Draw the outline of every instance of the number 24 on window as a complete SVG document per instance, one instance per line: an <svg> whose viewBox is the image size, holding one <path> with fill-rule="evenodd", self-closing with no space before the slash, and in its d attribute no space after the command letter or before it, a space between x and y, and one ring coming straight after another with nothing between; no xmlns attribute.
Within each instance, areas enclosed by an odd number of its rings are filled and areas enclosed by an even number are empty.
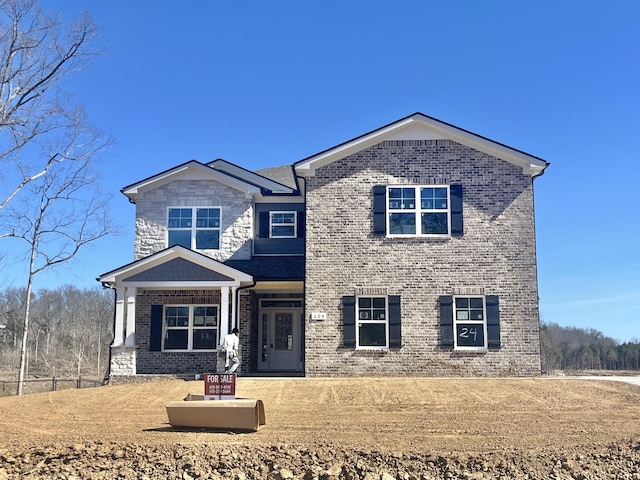
<svg viewBox="0 0 640 480"><path fill-rule="evenodd" d="M472 328L466 327L462 327L459 333L459 337L467 339L471 338L474 342L477 341L479 333L477 328L473 327Z"/></svg>

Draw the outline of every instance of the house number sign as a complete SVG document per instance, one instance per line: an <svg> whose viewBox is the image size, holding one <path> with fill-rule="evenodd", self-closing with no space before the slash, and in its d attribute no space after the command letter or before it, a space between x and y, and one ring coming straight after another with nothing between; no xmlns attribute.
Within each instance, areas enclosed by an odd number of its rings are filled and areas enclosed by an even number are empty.
<svg viewBox="0 0 640 480"><path fill-rule="evenodd" d="M312 312L311 315L311 320L318 321L323 321L327 319L327 315L326 312Z"/></svg>

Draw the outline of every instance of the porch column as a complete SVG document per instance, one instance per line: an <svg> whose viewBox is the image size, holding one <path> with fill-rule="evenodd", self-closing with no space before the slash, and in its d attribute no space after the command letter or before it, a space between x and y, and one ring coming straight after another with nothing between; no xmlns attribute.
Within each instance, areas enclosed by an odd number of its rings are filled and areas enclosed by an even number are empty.
<svg viewBox="0 0 640 480"><path fill-rule="evenodd" d="M231 292L232 296L231 311L231 321L232 327L238 327L239 329L238 320L238 316L237 314L239 305L238 307L236 300L236 294L238 287L232 287Z"/></svg>
<svg viewBox="0 0 640 480"><path fill-rule="evenodd" d="M228 334L229 316L229 287L221 287L221 297L220 320L220 345L222 345L227 334Z"/></svg>
<svg viewBox="0 0 640 480"><path fill-rule="evenodd" d="M136 294L137 289L134 287L128 287L126 290L126 328L125 335L126 333L125 342L125 346L135 346L135 316L136 308L135 304Z"/></svg>
<svg viewBox="0 0 640 480"><path fill-rule="evenodd" d="M119 346L123 345L124 341L124 326L125 320L124 315L125 293L125 288L120 286L116 287L116 297L114 327L114 337L112 345L115 346Z"/></svg>

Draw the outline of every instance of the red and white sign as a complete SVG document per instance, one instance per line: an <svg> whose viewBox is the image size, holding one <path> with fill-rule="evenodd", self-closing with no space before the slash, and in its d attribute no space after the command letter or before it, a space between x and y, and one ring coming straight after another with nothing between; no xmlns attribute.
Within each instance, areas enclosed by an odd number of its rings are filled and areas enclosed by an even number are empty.
<svg viewBox="0 0 640 480"><path fill-rule="evenodd" d="M236 400L236 384L237 374L233 373L234 374L204 374L205 386L204 396L205 400Z"/></svg>

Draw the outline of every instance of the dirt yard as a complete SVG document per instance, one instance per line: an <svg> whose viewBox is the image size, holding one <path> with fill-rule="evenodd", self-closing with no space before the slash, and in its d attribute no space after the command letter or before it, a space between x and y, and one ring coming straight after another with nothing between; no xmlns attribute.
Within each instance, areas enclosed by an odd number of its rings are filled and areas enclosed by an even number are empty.
<svg viewBox="0 0 640 480"><path fill-rule="evenodd" d="M203 382L173 380L0 398L0 478L115 479L348 479L640 479L640 386L617 382L554 378L516 379L253 379L239 378L237 396L262 399L267 423L256 433L242 433L176 430L168 424L165 403L203 392Z"/></svg>

